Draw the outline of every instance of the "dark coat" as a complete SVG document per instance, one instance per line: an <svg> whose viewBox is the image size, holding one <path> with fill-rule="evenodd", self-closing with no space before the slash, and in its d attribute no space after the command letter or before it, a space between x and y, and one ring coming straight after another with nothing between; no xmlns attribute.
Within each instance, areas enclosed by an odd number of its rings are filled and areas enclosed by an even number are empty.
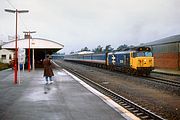
<svg viewBox="0 0 180 120"><path fill-rule="evenodd" d="M52 70L51 66L51 62L49 58L47 58L43 60L44 70L44 76L49 76L47 77L54 76L53 70Z"/></svg>

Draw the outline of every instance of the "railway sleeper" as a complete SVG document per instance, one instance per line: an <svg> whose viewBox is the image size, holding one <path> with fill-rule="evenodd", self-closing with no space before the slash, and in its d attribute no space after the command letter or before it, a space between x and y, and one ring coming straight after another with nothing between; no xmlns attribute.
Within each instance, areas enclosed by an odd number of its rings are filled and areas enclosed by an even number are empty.
<svg viewBox="0 0 180 120"><path fill-rule="evenodd" d="M135 113L138 113L140 111L138 110L135 110L131 112Z"/></svg>
<svg viewBox="0 0 180 120"><path fill-rule="evenodd" d="M127 106L127 104L125 103L122 104L123 106Z"/></svg>
<svg viewBox="0 0 180 120"><path fill-rule="evenodd" d="M116 103L120 104L121 102L122 101L118 99L116 102Z"/></svg>
<svg viewBox="0 0 180 120"><path fill-rule="evenodd" d="M148 116L142 116L139 118L144 119L148 119L150 117Z"/></svg>
<svg viewBox="0 0 180 120"><path fill-rule="evenodd" d="M126 108L130 108L132 106L126 105L128 106L123 106Z"/></svg>
<svg viewBox="0 0 180 120"><path fill-rule="evenodd" d="M122 101L120 101L119 104L121 104L121 105L125 103Z"/></svg>
<svg viewBox="0 0 180 120"><path fill-rule="evenodd" d="M143 115L143 113L138 113L135 115L139 116Z"/></svg>
<svg viewBox="0 0 180 120"><path fill-rule="evenodd" d="M113 100L118 102L120 100L116 98L113 98L115 99Z"/></svg>
<svg viewBox="0 0 180 120"><path fill-rule="evenodd" d="M128 108L128 110L132 111L133 110L136 108Z"/></svg>

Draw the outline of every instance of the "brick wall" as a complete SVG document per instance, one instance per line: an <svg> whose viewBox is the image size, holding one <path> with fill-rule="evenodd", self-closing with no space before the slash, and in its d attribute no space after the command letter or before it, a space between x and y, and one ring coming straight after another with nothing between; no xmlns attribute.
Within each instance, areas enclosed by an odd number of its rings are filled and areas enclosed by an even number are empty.
<svg viewBox="0 0 180 120"><path fill-rule="evenodd" d="M155 68L161 68L164 69L162 68L167 69L178 69L178 55L177 53L155 53L154 56ZM179 64L180 62L179 60ZM179 59L180 60L180 57Z"/></svg>

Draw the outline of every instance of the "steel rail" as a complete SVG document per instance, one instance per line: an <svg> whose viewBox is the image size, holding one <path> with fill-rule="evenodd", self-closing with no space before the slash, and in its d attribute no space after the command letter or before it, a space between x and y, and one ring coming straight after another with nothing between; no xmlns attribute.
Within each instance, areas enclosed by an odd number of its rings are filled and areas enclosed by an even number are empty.
<svg viewBox="0 0 180 120"><path fill-rule="evenodd" d="M157 77L152 77L150 76L145 78L148 80L155 81L156 82L165 84L177 87L180 87L180 82L166 79L159 78Z"/></svg>
<svg viewBox="0 0 180 120"><path fill-rule="evenodd" d="M136 76L138 77L145 78L145 79L150 81L150 80L155 82L162 83L168 85L175 86L176 87L180 87L180 82L169 80L155 77L150 77L152 76L147 77L146 75L146 77L140 76ZM157 73L160 74L164 74L174 76L178 76L180 75L171 74L161 73ZM118 73L118 70L115 71ZM158 72L154 72L152 73L156 73Z"/></svg>
<svg viewBox="0 0 180 120"><path fill-rule="evenodd" d="M95 89L97 89L101 92L107 96L108 96L112 99L117 103L119 104L131 112L138 117L143 120L165 120L165 119L146 109L127 99L122 96L99 84L93 81L86 77L74 70L63 65L60 65L68 71L72 73L76 76L82 79L91 84L91 86L95 87Z"/></svg>

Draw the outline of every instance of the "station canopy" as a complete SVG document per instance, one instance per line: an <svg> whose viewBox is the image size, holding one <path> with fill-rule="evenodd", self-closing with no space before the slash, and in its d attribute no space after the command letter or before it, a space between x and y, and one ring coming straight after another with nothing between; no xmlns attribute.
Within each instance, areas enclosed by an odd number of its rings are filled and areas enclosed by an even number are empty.
<svg viewBox="0 0 180 120"><path fill-rule="evenodd" d="M54 52L61 50L61 49L65 46L57 42L53 42L55 41L39 38L31 38L30 41L30 49L39 49L50 50ZM17 44L17 48L22 48L26 49L29 48L29 39L18 39ZM1 48L8 49L15 49L15 40L8 42L7 42L1 46L3 47Z"/></svg>

